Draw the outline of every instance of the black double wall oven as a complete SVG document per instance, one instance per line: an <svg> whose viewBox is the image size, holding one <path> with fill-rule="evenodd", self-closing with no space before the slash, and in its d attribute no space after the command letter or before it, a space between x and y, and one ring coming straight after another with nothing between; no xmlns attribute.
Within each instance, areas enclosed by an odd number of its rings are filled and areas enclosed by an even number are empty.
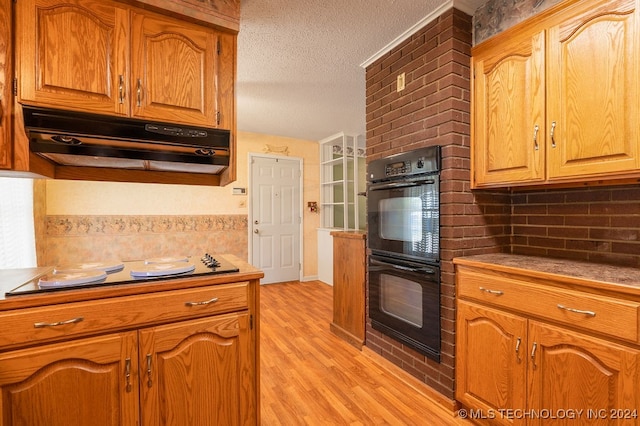
<svg viewBox="0 0 640 426"><path fill-rule="evenodd" d="M439 217L440 202L439 179L441 159L440 146L432 146L372 161L368 164L367 189L368 246L369 315L373 328L436 361L440 360L440 288Z"/></svg>

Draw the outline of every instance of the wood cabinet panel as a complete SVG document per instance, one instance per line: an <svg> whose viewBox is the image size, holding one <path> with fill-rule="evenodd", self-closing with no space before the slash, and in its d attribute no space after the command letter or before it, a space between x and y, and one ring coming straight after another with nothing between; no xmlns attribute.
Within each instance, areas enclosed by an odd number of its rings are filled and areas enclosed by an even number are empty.
<svg viewBox="0 0 640 426"><path fill-rule="evenodd" d="M213 30L162 17L150 15L146 13L133 13L132 22L132 76L131 83L133 108L131 114L135 117L174 121L210 126L217 126L215 104L217 89L215 63L217 47L217 38Z"/></svg>
<svg viewBox="0 0 640 426"><path fill-rule="evenodd" d="M583 329L634 342L639 342L639 321L640 303L632 301L564 289L558 289L547 285L530 283L507 277L500 277L464 270L459 271L459 296L539 317ZM627 325L620 328L621 322ZM570 311L577 308L580 312Z"/></svg>
<svg viewBox="0 0 640 426"><path fill-rule="evenodd" d="M640 21L634 0L594 2L571 19L550 28L547 58L548 66L548 122L552 127L555 122L554 135L550 140L549 161L549 179L575 176L633 171L640 168L640 120L637 115L640 108L640 94L638 78L640 71Z"/></svg>
<svg viewBox="0 0 640 426"><path fill-rule="evenodd" d="M526 406L526 394L525 387L527 348L527 320L521 317L464 301L458 301L456 344L458 349L456 357L457 373L456 399L470 407L480 408L487 414L506 407L524 410ZM525 423L521 419L498 417L489 422L493 424L516 425Z"/></svg>
<svg viewBox="0 0 640 426"><path fill-rule="evenodd" d="M365 337L365 302L366 268L365 237L362 233L339 232L332 232L333 240L333 320L330 326L332 331L360 350L364 343Z"/></svg>
<svg viewBox="0 0 640 426"><path fill-rule="evenodd" d="M640 351L595 338L530 320L529 333L529 341L536 345L532 352L529 367L529 408L537 410L547 409L551 412L557 412L568 407L587 410L604 410L606 417L589 419L587 413L579 424L618 425L640 425L637 415L639 404L639 393L637 387L640 362ZM532 418L528 424L533 426L555 424L561 424L560 420L551 422L538 418ZM621 419L611 415L618 410L631 413L636 412L635 418Z"/></svg>
<svg viewBox="0 0 640 426"><path fill-rule="evenodd" d="M11 0L0 0L0 169L10 169L12 166L12 141L11 137L12 115L12 70L13 66L12 61L13 52L12 43L12 4Z"/></svg>
<svg viewBox="0 0 640 426"><path fill-rule="evenodd" d="M0 387L3 397L1 406L0 426L24 425L73 426L133 426L138 424L137 369L137 340L135 332L129 332L11 352L0 353ZM131 376L126 376L128 370Z"/></svg>
<svg viewBox="0 0 640 426"><path fill-rule="evenodd" d="M0 347L16 347L92 334L108 328L112 330L143 326L156 322L167 322L192 317L199 317L247 309L248 305L248 281L232 284L149 294L142 300L137 296L112 298L96 301L71 303L41 308L34 308L0 313L0 321L6 328L0 335ZM195 303L209 301L218 299L208 304L187 306L187 303Z"/></svg>
<svg viewBox="0 0 640 426"><path fill-rule="evenodd" d="M129 113L128 104L124 98L127 92L129 41L128 10L114 2L75 0L63 3L58 0L27 0L17 3L17 25L21 30L16 34L20 48L19 75L20 88L19 95L20 100L58 108L125 115Z"/></svg>
<svg viewBox="0 0 640 426"><path fill-rule="evenodd" d="M255 413L256 405L250 390L255 379L249 349L249 317L247 313L225 315L212 318L146 329L140 332L141 345L140 360L144 373L141 379L142 425L206 424L235 425L256 423ZM190 372L185 375L185 368Z"/></svg>
<svg viewBox="0 0 640 426"><path fill-rule="evenodd" d="M544 105L545 74L544 69L544 55L545 33L540 32L533 35L509 40L505 48L493 50L474 56L474 114L472 156L474 160L473 183L477 185L504 182L530 182L541 181L545 179L544 164L546 147L544 143L545 126Z"/></svg>

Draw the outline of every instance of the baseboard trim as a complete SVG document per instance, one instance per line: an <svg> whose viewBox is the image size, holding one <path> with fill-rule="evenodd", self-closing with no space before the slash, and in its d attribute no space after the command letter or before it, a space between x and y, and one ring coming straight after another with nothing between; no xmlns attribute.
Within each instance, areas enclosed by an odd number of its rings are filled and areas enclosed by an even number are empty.
<svg viewBox="0 0 640 426"><path fill-rule="evenodd" d="M418 379L403 370L399 367L366 346L362 346L362 353L380 365L392 374L399 378L425 397L430 399L454 416L456 415L461 406L457 401L449 399Z"/></svg>

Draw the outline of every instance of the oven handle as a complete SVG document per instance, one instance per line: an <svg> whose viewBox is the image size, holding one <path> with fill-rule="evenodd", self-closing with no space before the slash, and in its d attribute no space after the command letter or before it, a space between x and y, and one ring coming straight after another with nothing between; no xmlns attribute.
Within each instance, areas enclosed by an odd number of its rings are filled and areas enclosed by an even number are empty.
<svg viewBox="0 0 640 426"><path fill-rule="evenodd" d="M416 180L412 181L384 183L380 184L371 185L369 189L371 191L390 189L400 188L413 187L423 185L434 184L436 180L432 179L422 179L420 180Z"/></svg>
<svg viewBox="0 0 640 426"><path fill-rule="evenodd" d="M381 261L371 258L370 259L371 264L386 266L405 271L420 273L435 274L435 270L431 268L426 267L422 268L415 268L399 265Z"/></svg>

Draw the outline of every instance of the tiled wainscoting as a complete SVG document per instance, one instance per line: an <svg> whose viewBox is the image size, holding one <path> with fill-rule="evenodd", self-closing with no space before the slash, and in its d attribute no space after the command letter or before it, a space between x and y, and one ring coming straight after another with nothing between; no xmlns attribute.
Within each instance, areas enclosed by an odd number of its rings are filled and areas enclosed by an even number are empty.
<svg viewBox="0 0 640 426"><path fill-rule="evenodd" d="M147 216L119 216L45 216L44 221L45 227L39 246L38 265L55 265L91 261L117 260L121 261L138 260L150 257L199 255L208 252L212 255L226 253L232 254L246 260L248 255L247 215Z"/></svg>

